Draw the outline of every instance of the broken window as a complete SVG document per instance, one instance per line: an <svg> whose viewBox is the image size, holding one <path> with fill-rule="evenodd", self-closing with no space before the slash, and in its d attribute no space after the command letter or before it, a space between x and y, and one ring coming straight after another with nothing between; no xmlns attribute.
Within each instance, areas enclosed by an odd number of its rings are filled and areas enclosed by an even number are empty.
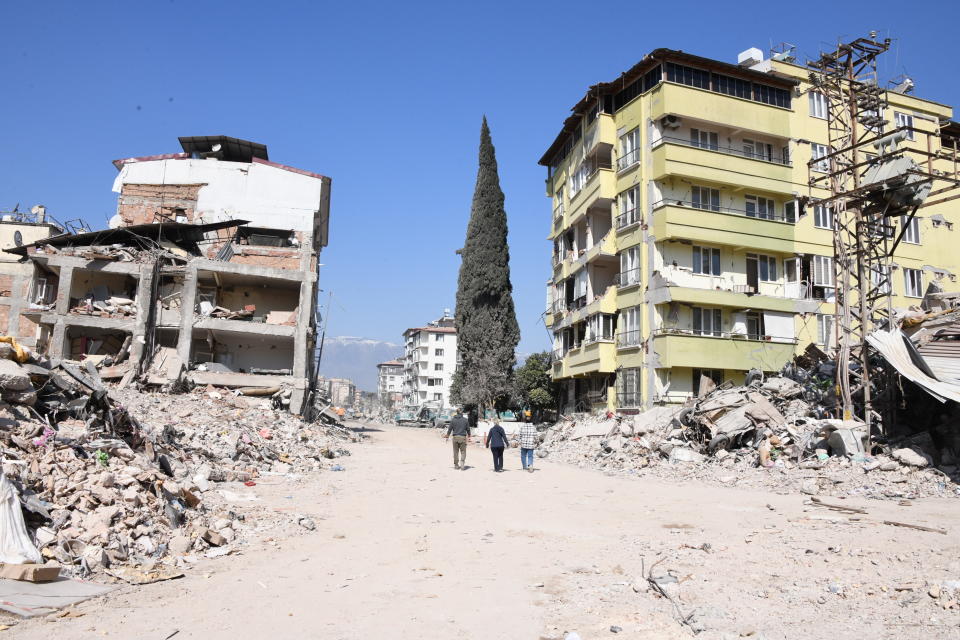
<svg viewBox="0 0 960 640"><path fill-rule="evenodd" d="M237 229L237 243L245 245L258 246L283 247L292 247L297 246L297 242L296 237L293 231L287 230L242 226Z"/></svg>
<svg viewBox="0 0 960 640"><path fill-rule="evenodd" d="M915 297L919 298L923 296L922 290L923 292L922 274L921 270L916 269L904 268L905 295L909 297Z"/></svg>
<svg viewBox="0 0 960 640"><path fill-rule="evenodd" d="M694 368L692 371L693 395L699 395L701 381L701 377L706 377L710 379L718 386L723 383L723 371L716 369L704 369Z"/></svg>

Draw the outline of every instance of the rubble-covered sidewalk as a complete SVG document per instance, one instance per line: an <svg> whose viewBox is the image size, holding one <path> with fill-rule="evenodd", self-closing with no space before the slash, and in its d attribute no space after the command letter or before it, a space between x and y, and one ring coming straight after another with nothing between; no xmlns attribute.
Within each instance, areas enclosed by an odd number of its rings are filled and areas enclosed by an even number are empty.
<svg viewBox="0 0 960 640"><path fill-rule="evenodd" d="M744 386L723 385L719 388L705 388L700 397L684 406L662 406L634 415L567 415L545 432L540 455L613 472L655 476L670 479L694 479L728 485L768 488L777 492L835 496L846 495L886 499L909 499L924 496L960 497L957 452L951 447L937 447L929 431L867 441L863 423L827 418L832 376L831 363L808 356L804 367L788 364L782 375L764 380L759 372ZM703 386L712 385L706 377Z"/></svg>
<svg viewBox="0 0 960 640"><path fill-rule="evenodd" d="M324 415L323 422L309 424L283 410L273 408L271 398L245 396L210 387L176 395L110 388L100 378L94 365L36 359L14 342L0 344L0 434L5 482L16 490L25 516L26 531L41 556L35 560L61 565L61 575L106 578L107 574L138 584L174 576L201 556L225 555L243 543L249 533L288 522L311 530L314 523L290 510L281 514L255 502L254 487L267 476L287 477L337 467L337 458L349 454L346 445L357 437Z"/></svg>

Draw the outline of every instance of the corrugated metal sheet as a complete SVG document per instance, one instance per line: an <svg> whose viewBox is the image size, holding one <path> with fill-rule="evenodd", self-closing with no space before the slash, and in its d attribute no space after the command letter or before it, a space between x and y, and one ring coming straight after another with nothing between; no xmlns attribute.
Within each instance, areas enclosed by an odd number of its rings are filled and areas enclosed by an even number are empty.
<svg viewBox="0 0 960 640"><path fill-rule="evenodd" d="M868 336L867 340L869 344L880 352L890 365L894 367L902 376L912 381L923 388L934 397L941 401L948 399L960 403L960 383L947 380L939 380L929 375L922 367L929 369L930 365L916 350L902 332L898 329L893 331L878 331Z"/></svg>

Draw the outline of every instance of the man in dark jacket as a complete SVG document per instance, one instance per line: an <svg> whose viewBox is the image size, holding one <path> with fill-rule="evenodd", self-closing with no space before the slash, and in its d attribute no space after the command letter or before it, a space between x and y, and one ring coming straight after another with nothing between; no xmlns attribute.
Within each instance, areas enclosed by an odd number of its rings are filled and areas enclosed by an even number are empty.
<svg viewBox="0 0 960 640"><path fill-rule="evenodd" d="M454 468L464 470L465 464L467 444L470 434L470 428L468 419L464 416L462 410L458 410L457 414L451 419L445 439L453 435L453 446Z"/></svg>
<svg viewBox="0 0 960 640"><path fill-rule="evenodd" d="M493 427L488 432L485 439L485 445L490 448L493 456L494 468L495 472L503 472L503 456L504 450L507 446L507 439L505 431L499 423L495 423Z"/></svg>

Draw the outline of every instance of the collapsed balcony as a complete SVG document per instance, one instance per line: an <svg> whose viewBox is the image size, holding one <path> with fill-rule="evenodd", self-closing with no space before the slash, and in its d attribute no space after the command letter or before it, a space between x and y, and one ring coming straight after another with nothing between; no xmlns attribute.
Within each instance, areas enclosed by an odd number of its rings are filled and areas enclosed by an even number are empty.
<svg viewBox="0 0 960 640"><path fill-rule="evenodd" d="M136 296L138 280L129 274L104 272L100 271L75 269L70 284L68 311L69 315L83 315L104 318L133 318L137 315Z"/></svg>

